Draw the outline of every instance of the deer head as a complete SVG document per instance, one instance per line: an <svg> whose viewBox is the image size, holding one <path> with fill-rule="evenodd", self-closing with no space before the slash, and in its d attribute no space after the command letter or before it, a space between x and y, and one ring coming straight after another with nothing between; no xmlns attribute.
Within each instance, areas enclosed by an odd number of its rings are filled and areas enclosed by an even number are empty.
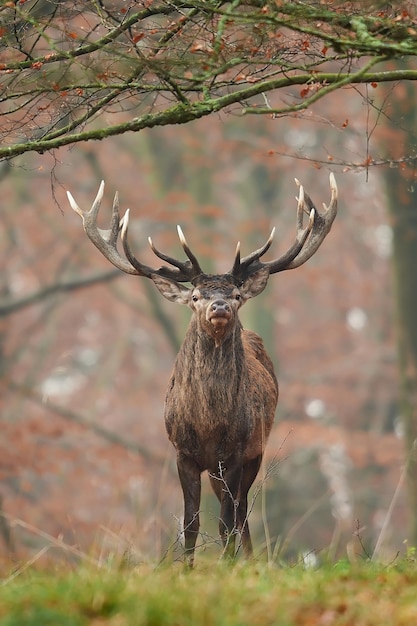
<svg viewBox="0 0 417 626"><path fill-rule="evenodd" d="M210 336L218 347L236 326L238 311L246 301L262 292L266 285L269 277L269 272L267 268L261 268L254 273L250 275L243 281L237 280L230 274L212 276L203 274L194 280L194 287L190 289L175 281L156 275L152 277L153 282L164 297L171 301L188 305L198 319L201 329Z"/></svg>

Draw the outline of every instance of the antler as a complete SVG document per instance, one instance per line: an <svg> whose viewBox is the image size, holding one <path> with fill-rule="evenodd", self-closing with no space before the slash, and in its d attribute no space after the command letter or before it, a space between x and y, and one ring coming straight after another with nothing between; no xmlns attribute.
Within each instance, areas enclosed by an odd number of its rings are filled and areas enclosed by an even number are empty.
<svg viewBox="0 0 417 626"><path fill-rule="evenodd" d="M132 253L128 242L129 208L120 220L118 194L114 196L110 229L104 230L97 227L97 218L104 192L104 182L102 181L91 209L87 211L81 210L68 190L67 195L72 209L81 216L85 232L96 247L114 266L126 273L151 278L155 274L179 282L192 282L203 272L197 259L190 249L181 228L177 226L178 235L182 246L187 257L187 261L180 261L161 252L155 247L150 237L148 239L151 248L156 256L173 266L173 268L163 266L158 269L150 267L140 262ZM273 240L275 229L274 227L267 241L262 247L241 259L240 254L240 244L237 245L233 267L229 273L239 280L243 280L261 268L267 267L270 274L301 266L317 251L329 231L336 216L338 192L334 175L330 173L331 200L328 207L324 204L324 213L319 213L299 182L295 179L299 189L297 212L297 229L295 241L285 254L273 261L261 262L260 259L269 249ZM126 258L120 255L117 249L118 236L120 231L122 243ZM304 213L309 215L308 225L303 227Z"/></svg>
<svg viewBox="0 0 417 626"><path fill-rule="evenodd" d="M318 249L330 230L337 213L337 207L338 191L334 175L331 173L329 178L331 191L331 199L328 207L323 203L324 210L323 214L318 212L309 196L304 192L304 188L296 178L295 181L299 188L297 211L297 230L294 242L287 252L277 259L269 262L261 262L260 259L270 247L275 233L275 227L271 232L269 239L262 247L240 260L240 244L237 245L234 263L230 274L241 280L263 267L267 267L270 274L299 267L307 261ZM309 214L309 220L307 226L303 227L304 213Z"/></svg>
<svg viewBox="0 0 417 626"><path fill-rule="evenodd" d="M199 275L202 271L195 255L191 252L181 228L177 226L179 239L189 260L183 262L168 256L156 249L150 237L148 239L150 245L156 256L175 267L176 269L163 266L158 269L152 268L140 262L132 253L127 238L129 219L129 208L120 220L118 194L114 196L110 229L106 230L97 227L97 218L104 192L104 181L102 181L91 209L87 211L83 210L78 206L70 192L67 190L67 196L73 210L82 218L84 229L87 235L100 252L116 267L126 273L150 278L156 274L180 282L190 282ZM126 258L120 255L117 249L117 242L119 231L121 231L121 238Z"/></svg>

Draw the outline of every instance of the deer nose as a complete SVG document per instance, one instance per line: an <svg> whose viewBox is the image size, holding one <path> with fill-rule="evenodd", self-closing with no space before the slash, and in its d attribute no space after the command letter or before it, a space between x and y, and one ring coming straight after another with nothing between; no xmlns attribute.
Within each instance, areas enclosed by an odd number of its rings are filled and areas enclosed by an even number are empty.
<svg viewBox="0 0 417 626"><path fill-rule="evenodd" d="M212 312L217 313L225 313L229 311L230 309L229 305L226 301L222 299L219 299L212 302L210 307Z"/></svg>

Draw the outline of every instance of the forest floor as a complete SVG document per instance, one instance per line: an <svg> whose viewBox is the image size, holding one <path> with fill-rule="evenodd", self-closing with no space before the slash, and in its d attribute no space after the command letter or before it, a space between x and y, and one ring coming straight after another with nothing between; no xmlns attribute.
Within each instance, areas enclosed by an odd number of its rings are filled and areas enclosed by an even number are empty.
<svg viewBox="0 0 417 626"><path fill-rule="evenodd" d="M0 626L82 626L86 625L141 626L216 626L270 625L289 626L348 626L407 626L417 623L417 564L414 558L404 558L388 565L365 562L356 563L340 562L311 569L299 564L292 567L255 562L230 565L206 560L200 556L193 570L185 570L181 563L157 567L143 564L129 569L107 565L100 568L88 565L64 566L42 570L29 567L11 572L0 580Z"/></svg>

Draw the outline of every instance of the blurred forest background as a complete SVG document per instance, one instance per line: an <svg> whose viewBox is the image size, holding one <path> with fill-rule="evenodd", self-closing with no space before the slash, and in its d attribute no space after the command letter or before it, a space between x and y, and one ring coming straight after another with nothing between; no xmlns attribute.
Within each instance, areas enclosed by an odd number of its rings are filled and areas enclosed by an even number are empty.
<svg viewBox="0 0 417 626"><path fill-rule="evenodd" d="M163 398L175 354L190 315L187 309L164 303L148 280L110 272L118 279L75 291L55 293L2 319L2 493L5 512L71 544L130 542L148 556L157 556L175 537L182 506L173 453L163 428ZM291 540L291 551L319 550L327 546L339 522L351 536L358 522L371 546L379 533L399 479L403 458L397 396L396 352L390 267L391 232L384 203L383 171L353 172L335 170L340 191L340 210L333 229L319 253L302 269L273 276L266 293L247 305L241 314L245 325L261 333L274 360L281 387L277 421L267 449L266 464L275 466L265 483L269 532L274 541L283 538L305 517ZM330 146L320 124L258 119L233 120L213 117L185 127L158 129L94 146L60 150L52 155L26 157L2 170L2 292L22 296L109 268L84 234L80 220L68 206L64 191L69 188L81 206L91 206L100 180L106 180L105 202L109 211L114 190L119 189L122 207L132 208L131 237L140 258L154 262L147 245L148 233L162 250L178 250L175 226L179 222L209 271L227 271L238 239L246 253L262 244L274 224L279 229L272 255L285 249L295 233L295 174L318 205L329 200L328 167L279 155L318 148L324 158L356 158L364 151L363 117L354 115L341 92L326 106L340 129ZM388 545L397 551L405 538L405 506L402 499L395 508ZM45 541L20 525L15 529L20 547ZM265 538L258 500L253 513L258 549ZM204 525L215 518L217 506L206 493ZM358 121L343 129L346 114ZM337 122L333 111L344 111Z"/></svg>
<svg viewBox="0 0 417 626"><path fill-rule="evenodd" d="M415 86L409 87L364 85L348 92L335 91L300 118L242 117L218 113L185 125L148 129L102 142L61 148L44 154L27 154L1 164L0 253L0 501L4 516L0 531L0 553L15 552L19 557L66 545L69 553L134 554L136 559L160 559L177 540L182 512L182 500L174 456L163 427L163 400L173 361L191 313L162 299L147 279L127 276L110 267L84 234L79 218L69 207L65 193L68 188L82 208L90 207L102 178L106 183L101 219L106 225L114 192L119 191L122 210L131 207L130 240L137 256L150 264L156 263L146 241L149 234L159 249L181 256L175 226L179 223L206 271L228 271L238 239L244 255L264 242L273 226L278 227L270 258L285 250L295 234L296 176L319 207L329 200L328 172L334 171L340 192L339 213L328 238L313 259L301 269L272 276L266 292L246 305L241 314L244 325L260 333L273 359L280 384L280 401L251 515L255 549L295 560L301 554L318 553L371 555L377 544L379 556L389 559L407 548L409 515L404 484L404 451L399 390L392 269L392 215L388 210L394 172L406 197L395 196L397 204L415 202L414 169L409 166L390 168L389 157L401 158L407 142L415 140L400 121L415 111ZM218 508L206 482L203 494L202 525L208 550L215 543ZM403 109L382 117L375 103L383 103L388 93Z"/></svg>

